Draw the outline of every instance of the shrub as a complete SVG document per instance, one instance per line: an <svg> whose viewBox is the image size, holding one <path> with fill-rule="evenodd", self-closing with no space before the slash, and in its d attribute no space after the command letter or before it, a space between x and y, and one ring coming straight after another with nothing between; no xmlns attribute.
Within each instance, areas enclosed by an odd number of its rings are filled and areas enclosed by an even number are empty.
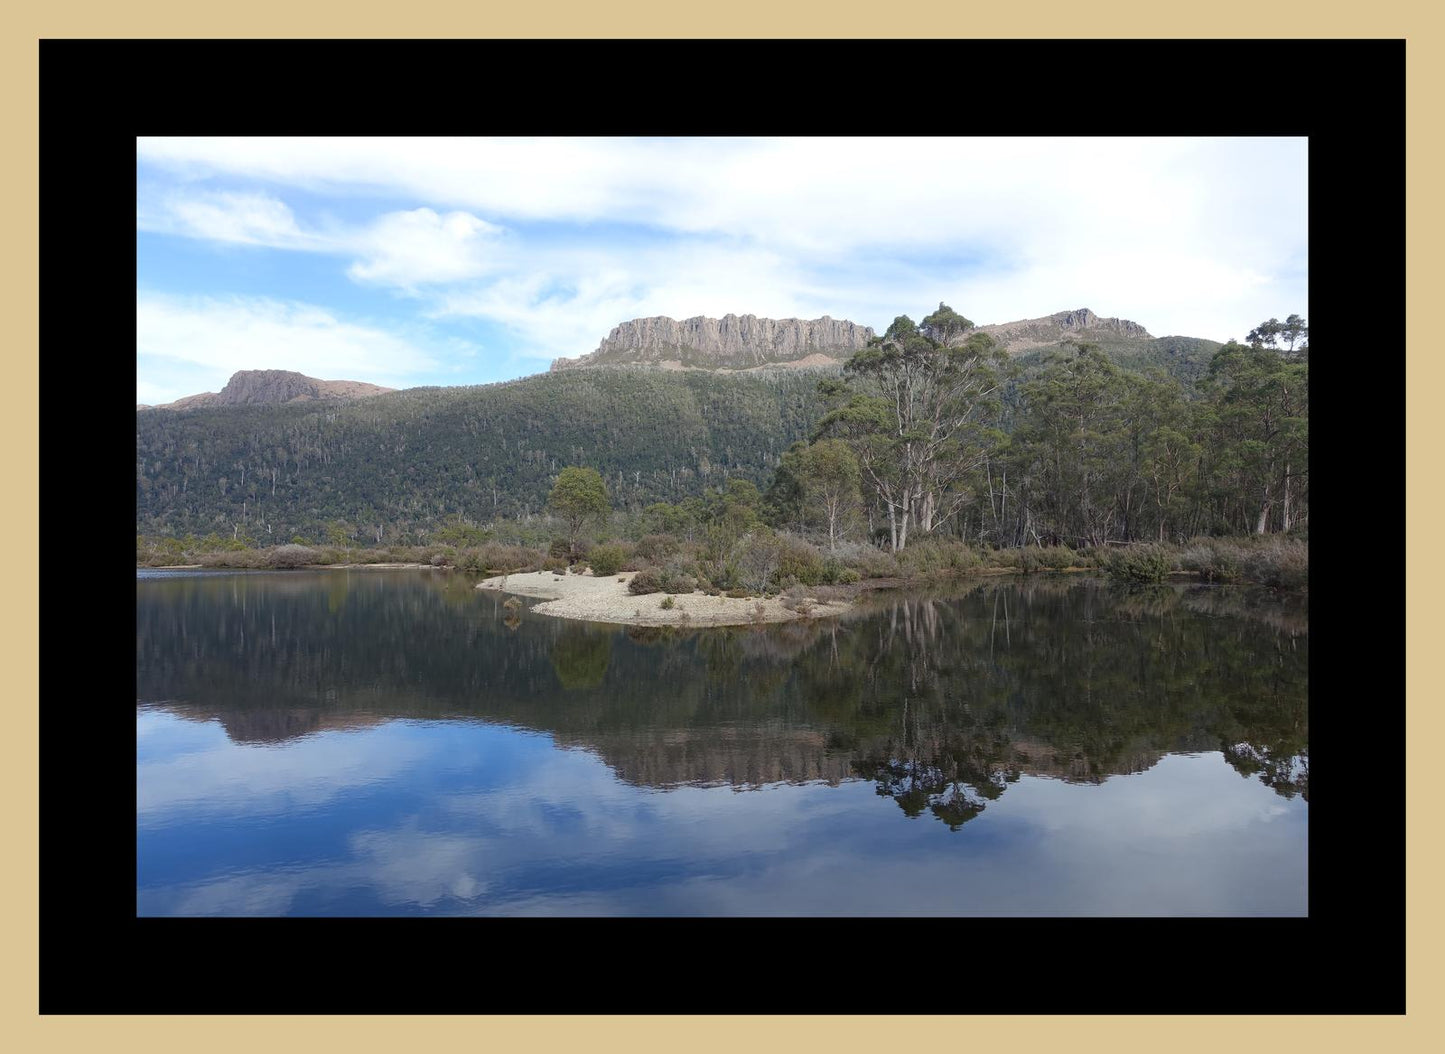
<svg viewBox="0 0 1445 1054"><path fill-rule="evenodd" d="M669 566L658 573L659 584L662 591L670 593L691 593L696 589L697 581L693 576L683 569L673 566Z"/></svg>
<svg viewBox="0 0 1445 1054"><path fill-rule="evenodd" d="M1167 549L1157 545L1138 545L1113 550L1105 554L1103 567L1105 571L1112 577L1131 582L1161 582L1173 568L1174 562Z"/></svg>
<svg viewBox="0 0 1445 1054"><path fill-rule="evenodd" d="M293 543L280 546L270 552L268 558L268 565L274 568L294 568L315 562L318 553L310 547Z"/></svg>
<svg viewBox="0 0 1445 1054"><path fill-rule="evenodd" d="M785 579L806 585L822 585L826 577L825 563L821 553L812 545L795 537L780 534L777 538L778 566L775 575L780 586Z"/></svg>
<svg viewBox="0 0 1445 1054"><path fill-rule="evenodd" d="M1196 539L1182 550L1179 556L1179 564L1182 570L1196 573L1205 581L1222 582L1234 580L1240 575L1242 564L1242 555L1237 547L1212 539Z"/></svg>
<svg viewBox="0 0 1445 1054"><path fill-rule="evenodd" d="M1058 545L1040 549L1032 550L1033 557L1041 568L1053 570L1063 570L1077 565L1077 555L1067 545Z"/></svg>
<svg viewBox="0 0 1445 1054"><path fill-rule="evenodd" d="M659 605L660 609L669 610L675 608L675 598L671 595L666 595Z"/></svg>
<svg viewBox="0 0 1445 1054"><path fill-rule="evenodd" d="M564 557L560 557L548 556L542 563L542 570L560 573L565 572L569 565L568 560Z"/></svg>
<svg viewBox="0 0 1445 1054"><path fill-rule="evenodd" d="M627 584L629 593L636 595L645 595L661 591L661 583L657 573L649 570L643 570L635 573Z"/></svg>
<svg viewBox="0 0 1445 1054"><path fill-rule="evenodd" d="M853 568L845 567L839 571L836 580L838 584L843 585L852 584L861 580L861 576L859 572Z"/></svg>
<svg viewBox="0 0 1445 1054"><path fill-rule="evenodd" d="M616 574L621 570L628 554L623 546L616 544L595 545L589 552L588 560L594 574L598 576L608 576Z"/></svg>
<svg viewBox="0 0 1445 1054"><path fill-rule="evenodd" d="M1277 539L1261 545L1248 554L1244 561L1244 575L1251 580L1276 588L1285 589L1295 589L1306 588L1308 581L1308 543L1289 539Z"/></svg>
<svg viewBox="0 0 1445 1054"><path fill-rule="evenodd" d="M635 554L644 559L654 561L660 561L677 552L680 547L679 541L671 535L663 534L648 534L639 539L635 546Z"/></svg>
<svg viewBox="0 0 1445 1054"><path fill-rule="evenodd" d="M895 556L900 573L910 576L923 576L945 572L967 570L975 567L981 562L978 554L964 543L952 539L936 538L925 538L909 545Z"/></svg>
<svg viewBox="0 0 1445 1054"><path fill-rule="evenodd" d="M880 550L869 545L851 543L837 546L836 557L846 566L858 572L861 578L880 578L897 577L900 569L894 554Z"/></svg>

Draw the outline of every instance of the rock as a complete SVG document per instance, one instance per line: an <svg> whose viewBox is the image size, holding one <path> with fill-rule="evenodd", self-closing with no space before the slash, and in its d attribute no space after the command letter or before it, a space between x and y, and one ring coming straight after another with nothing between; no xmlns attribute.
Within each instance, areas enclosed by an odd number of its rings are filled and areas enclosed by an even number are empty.
<svg viewBox="0 0 1445 1054"><path fill-rule="evenodd" d="M745 369L791 364L821 365L843 360L864 346L874 334L872 328L825 316L812 320L759 318L755 316L729 314L717 319L700 316L680 321L664 316L631 320L615 327L594 353L576 358L559 358L552 363L552 370L605 365L676 365L672 368Z"/></svg>
<svg viewBox="0 0 1445 1054"><path fill-rule="evenodd" d="M220 393L202 393L185 397L172 403L154 407L138 407L138 409L187 409L205 407L306 402L325 399L350 400L365 398L389 392L393 389L363 382L346 380L334 381L311 378L297 372L282 370L245 370L234 373Z"/></svg>

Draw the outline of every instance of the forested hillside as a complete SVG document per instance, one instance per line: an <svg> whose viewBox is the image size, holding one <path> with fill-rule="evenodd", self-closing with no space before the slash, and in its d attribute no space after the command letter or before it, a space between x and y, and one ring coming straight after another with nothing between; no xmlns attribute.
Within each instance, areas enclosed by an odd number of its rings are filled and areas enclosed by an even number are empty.
<svg viewBox="0 0 1445 1054"><path fill-rule="evenodd" d="M600 472L613 508L622 513L718 491L732 478L766 491L776 523L826 528L831 542L852 534L902 549L913 531L1008 546L1030 541L1090 544L1290 528L1307 516L1307 361L1293 351L1306 330L1251 333L1251 349L1197 338L1151 336L1138 324L1079 311L993 327L978 327L942 304L917 327L903 315L844 369L770 369L742 373L661 369L646 365L577 367L488 386L408 389L356 401L157 408L137 413L137 534L162 537L204 536L267 546L295 540L336 544L423 544L444 524L524 519L543 512L560 469L577 464ZM833 492L825 514L811 504L824 465L799 462L793 446L827 437L845 440L866 478L860 492ZM934 399L918 420L896 418L907 400ZM987 376L987 383L969 396L954 381ZM825 396L819 381L852 380ZM816 453L837 462L836 447Z"/></svg>
<svg viewBox="0 0 1445 1054"><path fill-rule="evenodd" d="M403 390L354 403L224 407L185 411L150 410L137 414L137 532L169 535L217 533L267 544L299 537L314 541L337 529L361 542L418 541L452 515L479 522L540 512L561 466L584 463L601 471L617 508L683 499L736 476L766 487L782 453L807 434L822 412L816 370L769 371L743 376L704 372L598 368L545 374L497 385Z"/></svg>

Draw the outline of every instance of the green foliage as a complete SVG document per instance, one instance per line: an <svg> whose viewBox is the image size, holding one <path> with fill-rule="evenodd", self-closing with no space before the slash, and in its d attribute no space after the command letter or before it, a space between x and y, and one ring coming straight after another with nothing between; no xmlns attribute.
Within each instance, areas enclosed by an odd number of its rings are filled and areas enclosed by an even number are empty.
<svg viewBox="0 0 1445 1054"><path fill-rule="evenodd" d="M1050 570L1063 570L1073 567L1080 566L1078 556L1072 549L1065 545L1060 545L1031 550L1032 555L1039 567Z"/></svg>
<svg viewBox="0 0 1445 1054"><path fill-rule="evenodd" d="M765 487L780 453L805 435L823 411L815 371L767 371L756 375L618 368L559 371L495 385L409 389L351 403L306 403L144 411L137 414L137 534L176 536L214 531L224 539L249 523L257 538L340 545L422 543L458 516L473 524L536 524L561 467L586 463L600 472L616 505L637 511L663 502L676 509L733 476ZM646 529L688 535L687 524L669 522ZM349 525L334 539L327 532L332 523ZM539 539L514 536L497 540L533 544ZM471 541L456 537L450 542L464 548Z"/></svg>
<svg viewBox="0 0 1445 1054"><path fill-rule="evenodd" d="M672 610L675 606L675 598L671 595L667 595L661 602L659 605L660 608L666 610Z"/></svg>
<svg viewBox="0 0 1445 1054"><path fill-rule="evenodd" d="M1112 577L1129 582L1154 583L1163 581L1174 567L1174 560L1167 548L1157 545L1140 545L1116 549L1106 554L1103 564L1104 571Z"/></svg>
<svg viewBox="0 0 1445 1054"><path fill-rule="evenodd" d="M1232 581L1240 576L1243 563L1243 555L1239 546L1219 539L1196 539L1183 548L1179 556L1179 564L1182 570L1194 573L1205 581L1220 582Z"/></svg>
<svg viewBox="0 0 1445 1054"><path fill-rule="evenodd" d="M548 504L550 509L563 520L568 530L570 542L575 546L584 527L604 521L611 510L611 505L605 484L597 470L589 467L569 466L560 472L550 494Z"/></svg>
<svg viewBox="0 0 1445 1054"><path fill-rule="evenodd" d="M773 579L779 587L784 588L795 583L810 586L824 584L827 576L823 556L816 548L801 539L786 535L776 535L778 563Z"/></svg>
<svg viewBox="0 0 1445 1054"><path fill-rule="evenodd" d="M634 551L637 556L650 561L661 561L678 551L680 544L679 540L671 535L658 533L645 535L637 541Z"/></svg>
<svg viewBox="0 0 1445 1054"><path fill-rule="evenodd" d="M625 547L619 544L604 544L594 546L589 550L588 561L595 576L608 576L616 574L620 571L630 555Z"/></svg>
<svg viewBox="0 0 1445 1054"><path fill-rule="evenodd" d="M927 538L910 546L896 555L898 573L908 577L923 577L939 574L963 572L977 567L983 562L978 553L961 541L939 538Z"/></svg>

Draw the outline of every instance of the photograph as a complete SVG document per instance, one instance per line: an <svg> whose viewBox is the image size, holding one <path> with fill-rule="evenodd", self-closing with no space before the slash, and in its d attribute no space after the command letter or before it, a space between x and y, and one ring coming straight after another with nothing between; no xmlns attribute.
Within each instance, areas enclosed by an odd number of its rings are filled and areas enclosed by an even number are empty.
<svg viewBox="0 0 1445 1054"><path fill-rule="evenodd" d="M1310 913L1310 138L1304 135L1050 136L136 136L135 141L136 917L677 917L1306 918Z"/></svg>

